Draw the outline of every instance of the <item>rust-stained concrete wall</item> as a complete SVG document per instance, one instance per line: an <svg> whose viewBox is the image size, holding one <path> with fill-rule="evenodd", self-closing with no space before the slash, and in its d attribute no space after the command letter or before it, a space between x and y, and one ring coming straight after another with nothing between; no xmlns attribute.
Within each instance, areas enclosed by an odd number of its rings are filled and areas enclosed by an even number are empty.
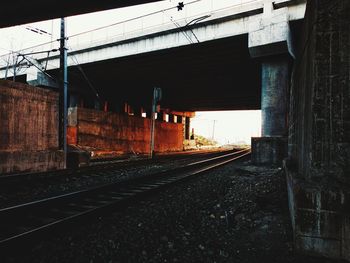
<svg viewBox="0 0 350 263"><path fill-rule="evenodd" d="M113 151L124 153L149 153L150 147L150 119L139 117L115 113L98 111L93 109L77 108L74 110L70 110L69 126L68 130L69 142L80 146L91 147L98 150ZM183 124L171 123L156 121L155 134L155 152L179 151L183 150Z"/></svg>
<svg viewBox="0 0 350 263"><path fill-rule="evenodd" d="M58 149L58 94L55 92L9 81L0 80L0 174L8 173L25 172L43 171L63 168L63 154Z"/></svg>
<svg viewBox="0 0 350 263"><path fill-rule="evenodd" d="M299 51L294 67L291 88L291 99L289 120L288 161L286 166L289 197L296 246L298 250L311 254L350 260L350 106L350 0L309 0L308 4Z"/></svg>
<svg viewBox="0 0 350 263"><path fill-rule="evenodd" d="M307 12L302 40L300 44L298 59L295 63L291 91L289 142L289 155L305 179L309 179L326 176L332 176L342 181L349 181L350 163L350 46L350 1L346 0L313 0L308 2Z"/></svg>

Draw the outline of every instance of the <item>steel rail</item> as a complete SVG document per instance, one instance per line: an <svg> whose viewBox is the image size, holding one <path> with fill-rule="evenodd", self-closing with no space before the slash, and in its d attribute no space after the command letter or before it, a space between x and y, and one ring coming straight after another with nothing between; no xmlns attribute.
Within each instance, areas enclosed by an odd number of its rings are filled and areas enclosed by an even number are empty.
<svg viewBox="0 0 350 263"><path fill-rule="evenodd" d="M186 160L192 156L196 158L201 158L207 156L214 156L219 155L226 152L232 152L232 150L225 150L223 151L202 152L196 153L190 153L175 155L161 155L152 160L146 158L142 158L134 160L125 161L125 159L110 159L104 162L96 163L93 161L93 165L85 167L81 167L74 169L59 170L44 172L22 173L16 174L0 175L0 188L9 188L14 184L18 186L18 184L26 184L26 185L43 181L47 181L52 179L66 177L72 178L73 177L82 177L91 175L94 176L100 176L100 171L107 172L105 171L111 172L118 169L125 168L137 165L144 165L151 164L155 162L162 162L166 161L170 159L175 159L178 161Z"/></svg>
<svg viewBox="0 0 350 263"><path fill-rule="evenodd" d="M12 246L18 246L25 241L27 245L30 240L35 240L42 235L48 233L52 230L64 229L65 226L71 225L78 220L86 220L88 216L96 215L100 215L107 211L115 210L130 205L131 202L137 201L148 195L189 179L204 172L241 158L250 154L250 147L240 151L199 161L169 170L117 183L108 184L101 186L32 202L2 209L0 209L0 250L5 251Z"/></svg>

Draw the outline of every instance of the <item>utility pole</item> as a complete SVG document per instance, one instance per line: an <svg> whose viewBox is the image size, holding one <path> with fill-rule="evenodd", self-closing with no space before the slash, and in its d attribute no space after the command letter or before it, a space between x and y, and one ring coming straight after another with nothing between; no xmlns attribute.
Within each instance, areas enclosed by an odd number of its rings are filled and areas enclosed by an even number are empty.
<svg viewBox="0 0 350 263"><path fill-rule="evenodd" d="M10 64L10 56L9 54L6 67L5 76L5 80L7 80L8 72Z"/></svg>
<svg viewBox="0 0 350 263"><path fill-rule="evenodd" d="M13 58L14 63L13 64L13 80L15 83L16 79L16 70L18 69L16 69L18 61L18 56L16 53L16 59ZM13 56L15 56L14 54Z"/></svg>
<svg viewBox="0 0 350 263"><path fill-rule="evenodd" d="M64 165L66 168L67 160L67 141L66 137L67 131L67 88L68 84L67 73L67 60L66 35L66 31L65 18L61 18L60 46L60 79L59 102L59 148L63 151L64 155Z"/></svg>
<svg viewBox="0 0 350 263"><path fill-rule="evenodd" d="M217 120L213 120L213 126L212 137L213 142L214 140L215 126Z"/></svg>

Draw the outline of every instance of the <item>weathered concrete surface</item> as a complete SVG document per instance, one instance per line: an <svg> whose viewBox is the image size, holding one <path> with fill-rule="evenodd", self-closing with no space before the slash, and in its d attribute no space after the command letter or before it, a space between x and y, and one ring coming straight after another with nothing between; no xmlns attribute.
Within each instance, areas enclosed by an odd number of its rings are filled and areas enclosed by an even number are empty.
<svg viewBox="0 0 350 263"><path fill-rule="evenodd" d="M350 86L350 46L350 30L349 1L338 0L333 2L317 0L319 1L310 1L307 20L305 24L303 41L300 45L302 49L298 60L295 65L291 90L291 109L289 119L289 154L303 178L308 179L316 177L333 176L342 181L349 182L350 162L350 98L349 94ZM328 13L327 9L332 7L332 12ZM311 9L313 5L315 9L314 13Z"/></svg>
<svg viewBox="0 0 350 263"><path fill-rule="evenodd" d="M350 207L349 203L350 163L350 30L350 1L346 0L329 1L325 0L310 0L308 6L299 51L293 72L289 121L289 128L287 173L291 213L294 224L295 243L298 249L303 252L335 258L340 258L350 260Z"/></svg>
<svg viewBox="0 0 350 263"><path fill-rule="evenodd" d="M23 84L0 80L0 174L25 171L27 172L42 171L54 169L59 169L64 167L63 160L63 154L58 149L58 93L51 91L33 87Z"/></svg>
<svg viewBox="0 0 350 263"><path fill-rule="evenodd" d="M288 8L283 8L275 9L272 1L264 1L262 16L250 23L248 44L251 57L262 57L261 73L261 103L262 125L262 138L252 138L252 161L256 164L281 164L286 155L286 149L287 143L284 137L287 136L287 116L288 94L290 80L289 67L289 55L294 56L294 50L289 23L290 18Z"/></svg>
<svg viewBox="0 0 350 263"><path fill-rule="evenodd" d="M287 138L280 136L274 136L272 137L255 137L251 138L251 144L252 150L251 159L254 164L274 164L281 165L283 160L287 155Z"/></svg>
<svg viewBox="0 0 350 263"><path fill-rule="evenodd" d="M333 181L328 181L328 183L318 184L300 179L292 170L286 168L287 174L287 182L289 198L289 205L292 217L292 222L294 233L296 249L302 252L313 255L350 260L350 217L349 213L350 203L350 187L335 185Z"/></svg>
<svg viewBox="0 0 350 263"><path fill-rule="evenodd" d="M64 169L63 152L58 150L34 151L23 151L17 150L15 151L0 151L0 177L2 173L3 174L15 173L28 172L43 172L51 170Z"/></svg>
<svg viewBox="0 0 350 263"><path fill-rule="evenodd" d="M287 132L287 104L288 100L287 95L290 80L289 75L288 57L284 56L267 57L262 64L262 91L261 102L262 124L262 136L285 136Z"/></svg>
<svg viewBox="0 0 350 263"><path fill-rule="evenodd" d="M140 153L147 154L150 150L150 119L122 114L108 112L104 112L90 109L76 108L77 112L77 128L69 127L69 134L70 142L74 144L75 141L78 146L90 147L99 150L114 151L118 153ZM179 151L183 150L183 125L181 124L156 121L155 136L155 152ZM76 138L73 137L76 133Z"/></svg>
<svg viewBox="0 0 350 263"><path fill-rule="evenodd" d="M292 57L295 53L289 23L291 19L290 12L293 12L286 7L275 9L274 1L263 1L263 12L262 16L254 20L252 20L249 26L249 52L252 57L258 57L289 53ZM299 12L303 13L304 9L300 9Z"/></svg>
<svg viewBox="0 0 350 263"><path fill-rule="evenodd" d="M287 156L287 115L288 95L290 79L289 68L289 59L288 54L281 55L277 53L273 56L263 58L262 66L261 87L261 94L262 138L252 138L252 162L256 164L282 164L283 159Z"/></svg>

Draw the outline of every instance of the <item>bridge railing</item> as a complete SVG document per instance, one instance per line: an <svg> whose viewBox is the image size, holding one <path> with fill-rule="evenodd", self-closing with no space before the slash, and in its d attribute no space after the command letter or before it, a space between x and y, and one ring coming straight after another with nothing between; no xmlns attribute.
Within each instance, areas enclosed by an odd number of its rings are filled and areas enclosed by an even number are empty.
<svg viewBox="0 0 350 263"><path fill-rule="evenodd" d="M242 12L242 6L254 6L251 4L257 4L261 9L262 5L262 0L240 0L220 1L210 0L208 1L192 1L186 4L182 11L178 11L176 7L171 9L163 10L123 22L103 28L89 32L74 35L69 38L70 45L74 50L78 50L100 45L103 44L107 44L143 36L185 26L189 23L196 23L195 19L199 19L197 23L203 22L211 19L213 15L220 12L229 11L233 16L233 14Z"/></svg>

